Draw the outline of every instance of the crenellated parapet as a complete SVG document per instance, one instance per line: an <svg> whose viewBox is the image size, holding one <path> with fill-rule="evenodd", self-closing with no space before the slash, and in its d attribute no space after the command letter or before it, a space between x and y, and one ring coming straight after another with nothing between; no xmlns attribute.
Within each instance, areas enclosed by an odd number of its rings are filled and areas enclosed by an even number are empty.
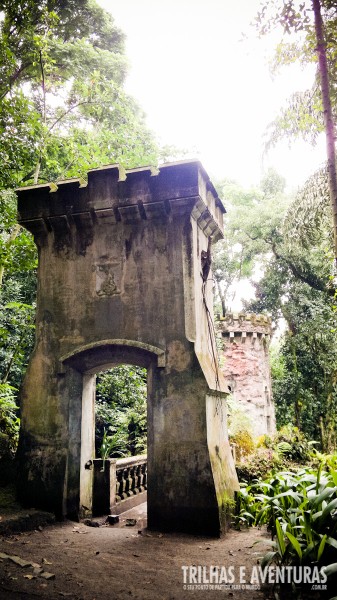
<svg viewBox="0 0 337 600"><path fill-rule="evenodd" d="M222 336L231 342L257 344L264 344L265 347L268 347L270 342L272 322L270 317L266 315L240 312L241 313L229 313L224 317L219 317L217 324L218 331L221 332Z"/></svg>
<svg viewBox="0 0 337 600"><path fill-rule="evenodd" d="M187 160L176 163L168 163L157 167L144 167L126 170L119 165L110 165L90 170L86 181L79 178L72 178L51 183L22 187L17 190L18 198L18 222L32 232L38 245L44 245L49 233L54 233L58 247L73 246L82 254L92 241L93 229L97 226L113 226L119 223L128 225L155 220L168 221L174 217L182 216L189 212L204 234L212 237L214 243L223 236L223 215L226 211L207 173L198 161Z"/></svg>

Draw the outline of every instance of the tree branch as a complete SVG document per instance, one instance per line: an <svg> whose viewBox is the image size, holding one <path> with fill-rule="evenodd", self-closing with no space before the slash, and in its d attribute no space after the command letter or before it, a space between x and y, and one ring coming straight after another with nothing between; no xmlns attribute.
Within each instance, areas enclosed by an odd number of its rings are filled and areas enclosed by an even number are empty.
<svg viewBox="0 0 337 600"><path fill-rule="evenodd" d="M1 94L0 99L3 100L11 90L12 86L15 82L20 76L24 70L25 70L30 66L32 65L32 61L25 63L18 69L16 71L9 79L9 84L8 89Z"/></svg>
<svg viewBox="0 0 337 600"><path fill-rule="evenodd" d="M70 108L63 112L63 114L55 120L53 124L49 127L48 132L49 134L52 130L61 120L75 109L82 105L96 104L100 103L96 101L92 101L86 100L88 101L82 101L70 107Z"/></svg>
<svg viewBox="0 0 337 600"><path fill-rule="evenodd" d="M321 282L315 278L306 275L291 261L277 250L276 249L276 243L266 242L270 244L271 248L274 255L277 260L283 260L289 268L292 273L294 277L305 283L315 290L326 293L330 296L334 296L335 290L327 287Z"/></svg>
<svg viewBox="0 0 337 600"><path fill-rule="evenodd" d="M42 114L44 125L46 122L46 96L45 79L44 68L42 55L42 51L40 49L39 54L39 59L41 71L42 83L43 104L43 116Z"/></svg>

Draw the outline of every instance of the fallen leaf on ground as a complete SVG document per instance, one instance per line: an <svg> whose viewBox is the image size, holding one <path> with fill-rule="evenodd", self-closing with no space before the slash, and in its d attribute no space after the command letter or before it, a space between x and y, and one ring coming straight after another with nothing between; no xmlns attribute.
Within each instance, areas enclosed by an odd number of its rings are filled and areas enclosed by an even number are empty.
<svg viewBox="0 0 337 600"><path fill-rule="evenodd" d="M46 579L46 580L55 579L55 574L54 574L47 572L42 572L40 575L40 577Z"/></svg>
<svg viewBox="0 0 337 600"><path fill-rule="evenodd" d="M26 567L31 566L31 562L20 558L20 557L16 555L7 556L9 557L7 558L16 564L22 567Z"/></svg>

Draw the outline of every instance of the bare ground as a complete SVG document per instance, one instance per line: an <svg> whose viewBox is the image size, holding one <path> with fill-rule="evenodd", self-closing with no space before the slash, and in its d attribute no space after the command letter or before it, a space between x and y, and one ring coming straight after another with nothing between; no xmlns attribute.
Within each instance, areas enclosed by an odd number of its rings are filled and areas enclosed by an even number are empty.
<svg viewBox="0 0 337 600"><path fill-rule="evenodd" d="M193 589L184 588L182 566L192 566L208 567L214 565L231 569L235 574L235 585L239 584L239 570L246 569L246 585L249 585L252 568L269 545L262 540L266 537L266 532L255 529L240 531L231 530L223 539L213 539L174 534L164 534L146 531L146 504L121 515L119 525L94 527L68 522L58 523L33 531L0 537L0 553L17 556L36 565L20 566L6 557L0 558L0 600L21 600L38 598L48 600L59 600L63 597L73 600L160 600L211 599L260 600L270 597L261 590L245 588L241 582L241 589L199 589L199 584L192 584ZM135 517L138 522L133 526L126 526L126 518ZM52 573L54 578L45 580L41 571Z"/></svg>

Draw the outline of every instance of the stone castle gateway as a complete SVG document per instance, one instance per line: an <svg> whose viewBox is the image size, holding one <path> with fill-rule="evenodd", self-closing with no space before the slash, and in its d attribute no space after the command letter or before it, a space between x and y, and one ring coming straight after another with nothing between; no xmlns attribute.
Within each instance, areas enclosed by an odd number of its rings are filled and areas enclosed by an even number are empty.
<svg viewBox="0 0 337 600"><path fill-rule="evenodd" d="M36 342L23 385L21 405L22 426L19 445L20 469L20 498L27 505L53 510L57 515L77 518L92 507L92 470L85 467L94 456L94 430L95 374L116 364L129 363L146 367L148 374L148 525L152 528L219 535L224 528L228 503L238 485L226 429L226 392L217 366L212 318L212 282L208 273L210 240L217 241L222 235L223 206L203 167L198 162L187 161L162 166L158 169L146 168L125 171L116 165L89 171L87 185L75 178L55 185L36 185L18 190L19 223L33 233L39 252Z"/></svg>

